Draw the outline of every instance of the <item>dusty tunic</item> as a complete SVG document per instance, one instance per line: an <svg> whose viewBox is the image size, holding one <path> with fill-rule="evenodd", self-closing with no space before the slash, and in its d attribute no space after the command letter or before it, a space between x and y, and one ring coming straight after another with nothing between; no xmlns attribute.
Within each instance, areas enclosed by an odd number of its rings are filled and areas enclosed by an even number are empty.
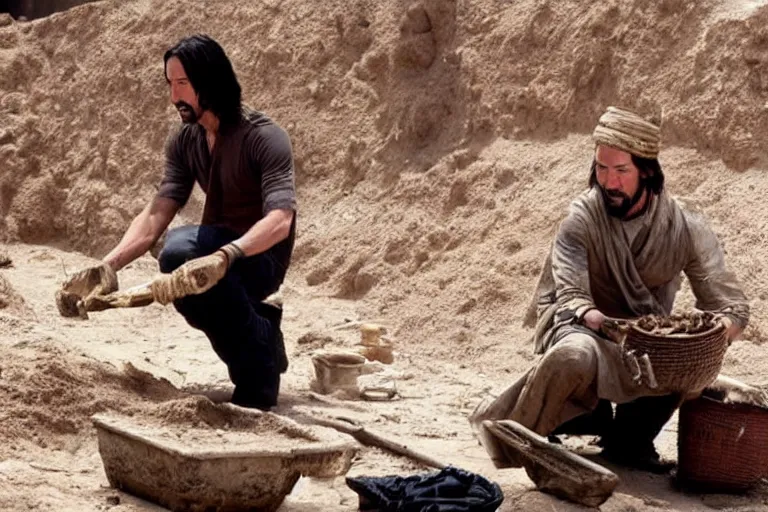
<svg viewBox="0 0 768 512"><path fill-rule="evenodd" d="M561 225L550 254L543 268L536 292L538 319L534 336L535 352L541 354L568 333L585 329L579 322L589 309L596 308L608 316L619 318L631 318L649 314L669 314L682 281L682 272L689 278L698 309L727 313L740 327L745 327L749 318L749 305L734 274L726 268L723 252L716 236L699 213L685 207L665 193L655 196L647 212L641 217L632 221L633 238L630 243L624 221L607 215L598 189L590 189L572 203L569 214Z"/></svg>
<svg viewBox="0 0 768 512"><path fill-rule="evenodd" d="M500 466L516 465L482 424L483 420L511 419L542 435L547 435L561 424L594 408L600 399L626 403L640 397L660 394L645 382L635 383L624 365L620 346L604 338L579 323L589 309L596 308L608 316L629 318L651 313L666 314L670 312L684 272L690 281L699 309L727 313L743 328L749 319L749 306L734 275L726 269L723 253L716 237L699 214L685 208L664 193L654 198L644 215L627 223L607 215L599 190L593 189L583 194L572 203L569 214L562 224L543 269L529 317L539 311L534 337L536 353L545 354L529 371L493 401L481 404L470 418L491 458Z"/></svg>
<svg viewBox="0 0 768 512"><path fill-rule="evenodd" d="M166 150L166 167L158 195L172 199L183 206L188 201L195 183L200 185L206 196L201 224L225 227L241 236L270 211L276 209L296 210L292 148L287 133L263 113L244 109L241 121L237 126L221 129L211 154L208 148L205 131L199 124L184 125L169 141ZM287 270L294 241L295 228L292 224L290 236L269 250Z"/></svg>

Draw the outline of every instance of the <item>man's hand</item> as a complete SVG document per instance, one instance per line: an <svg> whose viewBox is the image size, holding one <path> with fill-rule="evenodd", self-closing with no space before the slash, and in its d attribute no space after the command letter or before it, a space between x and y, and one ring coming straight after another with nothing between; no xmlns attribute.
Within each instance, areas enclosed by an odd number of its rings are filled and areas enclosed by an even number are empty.
<svg viewBox="0 0 768 512"><path fill-rule="evenodd" d="M729 344L735 340L741 335L742 329L728 316L724 316L719 319L726 329L726 334Z"/></svg>
<svg viewBox="0 0 768 512"><path fill-rule="evenodd" d="M602 326L606 319L605 315L597 309L591 309L583 316L582 323L590 329L596 332L601 332Z"/></svg>
<svg viewBox="0 0 768 512"><path fill-rule="evenodd" d="M61 286L55 295L57 306L61 315L67 317L84 316L84 311L80 311L78 303L93 295L105 295L118 290L118 281L116 272L106 262L101 264L84 269L69 277Z"/></svg>
<svg viewBox="0 0 768 512"><path fill-rule="evenodd" d="M230 243L210 255L191 260L182 265L171 273L155 279L150 286L154 300L164 305L181 298L191 295L201 294L209 290L221 280L235 261L244 255L237 245Z"/></svg>

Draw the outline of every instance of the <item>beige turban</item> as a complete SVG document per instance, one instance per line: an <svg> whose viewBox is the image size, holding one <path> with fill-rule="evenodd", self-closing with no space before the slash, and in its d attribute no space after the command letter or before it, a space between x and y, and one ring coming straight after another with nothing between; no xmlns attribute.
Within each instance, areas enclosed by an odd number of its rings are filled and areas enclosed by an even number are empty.
<svg viewBox="0 0 768 512"><path fill-rule="evenodd" d="M598 124L593 133L593 138L596 144L608 146L627 152L636 156L654 159L658 157L660 146L660 127L646 120L637 114L611 106L600 118Z"/></svg>

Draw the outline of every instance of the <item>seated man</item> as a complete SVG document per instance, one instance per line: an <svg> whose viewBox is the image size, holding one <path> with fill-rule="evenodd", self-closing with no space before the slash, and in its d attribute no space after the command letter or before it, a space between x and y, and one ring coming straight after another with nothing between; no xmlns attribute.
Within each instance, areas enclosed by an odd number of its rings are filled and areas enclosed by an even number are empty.
<svg viewBox="0 0 768 512"><path fill-rule="evenodd" d="M470 420L479 429L483 420L510 419L545 437L560 433L600 435L605 459L653 472L670 469L661 462L652 442L685 398L680 396L655 396L649 387L636 385L623 365L620 347L600 332L606 317L633 319L648 314L669 315L684 272L690 281L698 309L720 313L730 342L740 334L749 320L749 305L734 275L727 270L718 240L701 215L689 210L667 194L658 157L661 128L634 113L611 107L600 119L593 135L596 147L589 180L590 188L573 201L566 219L562 222L537 287L538 317L534 336L535 352L544 356L523 377L489 405L481 405ZM480 437L497 465L516 466L518 462L507 460L486 436ZM617 403L615 418L611 403Z"/></svg>

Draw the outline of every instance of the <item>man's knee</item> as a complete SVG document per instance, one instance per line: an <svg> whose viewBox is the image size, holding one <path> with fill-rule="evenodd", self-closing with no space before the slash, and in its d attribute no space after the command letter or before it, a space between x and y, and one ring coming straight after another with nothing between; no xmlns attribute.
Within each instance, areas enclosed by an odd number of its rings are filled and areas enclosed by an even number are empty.
<svg viewBox="0 0 768 512"><path fill-rule="evenodd" d="M191 327L205 331L226 329L226 323L221 320L225 318L232 319L232 314L236 311L241 313L238 318L242 315L243 308L248 308L249 306L242 304L233 305L229 295L233 293L232 286L232 276L227 275L208 291L200 294L190 295L174 301L174 305L177 311L184 317Z"/></svg>
<svg viewBox="0 0 768 512"><path fill-rule="evenodd" d="M597 359L595 351L595 341L587 336L567 337L549 350L544 358L548 365L555 365L560 371L564 371L570 374L576 374L588 377L594 376L597 370Z"/></svg>
<svg viewBox="0 0 768 512"><path fill-rule="evenodd" d="M204 321L210 317L204 313L205 310L200 303L200 296L196 295L194 296L190 296L175 300L173 304L177 312L181 314L190 326L196 329L205 330L208 326Z"/></svg>
<svg viewBox="0 0 768 512"><path fill-rule="evenodd" d="M197 226L185 226L168 231L164 246L158 257L158 262L161 272L166 273L171 272L188 261L200 256L197 240Z"/></svg>

